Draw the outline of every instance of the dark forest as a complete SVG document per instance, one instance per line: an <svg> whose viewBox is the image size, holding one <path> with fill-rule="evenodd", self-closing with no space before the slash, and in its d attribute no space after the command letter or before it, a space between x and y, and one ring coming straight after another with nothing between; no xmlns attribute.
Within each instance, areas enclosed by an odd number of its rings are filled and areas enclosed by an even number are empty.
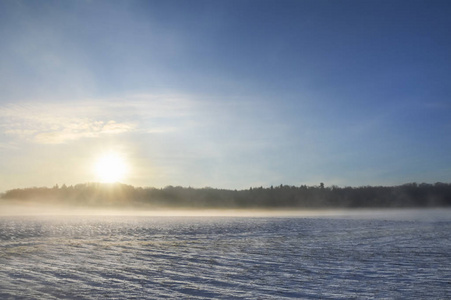
<svg viewBox="0 0 451 300"><path fill-rule="evenodd" d="M373 208L426 207L442 207L451 206L451 184L445 183L425 184L410 183L397 186L327 187L322 183L316 186L293 186L283 185L267 187L254 187L244 190L231 190L211 188L196 188L175 186L168 186L164 188L144 188L118 183L111 184L97 183L88 183L72 186L37 187L9 190L1 195L2 202L13 201L27 203L49 203L61 205L90 206L125 206L148 207L187 208Z"/></svg>

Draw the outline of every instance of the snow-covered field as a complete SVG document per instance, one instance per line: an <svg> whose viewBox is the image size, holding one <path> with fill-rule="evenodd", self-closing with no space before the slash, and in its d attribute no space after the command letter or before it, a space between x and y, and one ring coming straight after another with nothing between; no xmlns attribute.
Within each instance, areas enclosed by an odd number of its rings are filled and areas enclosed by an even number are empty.
<svg viewBox="0 0 451 300"><path fill-rule="evenodd" d="M383 211L378 213L342 213L334 215L301 217L216 217L96 216L36 216L32 217L0 216L0 299L147 299L163 298L186 299L281 299L288 298L307 299L311 298L324 299L451 299L451 210L427 210L401 214Z"/></svg>

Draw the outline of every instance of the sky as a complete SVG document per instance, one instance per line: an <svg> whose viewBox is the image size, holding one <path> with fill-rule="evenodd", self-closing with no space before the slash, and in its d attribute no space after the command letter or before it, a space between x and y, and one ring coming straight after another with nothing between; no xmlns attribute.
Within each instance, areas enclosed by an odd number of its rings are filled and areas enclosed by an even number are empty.
<svg viewBox="0 0 451 300"><path fill-rule="evenodd" d="M294 185L317 185L321 182L328 186L396 185L411 182L451 182L451 1L345 0L341 1L311 0L291 1L287 0L145 1L26 1L0 0L0 192L15 188L96 182L95 166L97 161L112 153L119 156L128 169L120 182L143 187L187 186L235 189L283 184Z"/></svg>

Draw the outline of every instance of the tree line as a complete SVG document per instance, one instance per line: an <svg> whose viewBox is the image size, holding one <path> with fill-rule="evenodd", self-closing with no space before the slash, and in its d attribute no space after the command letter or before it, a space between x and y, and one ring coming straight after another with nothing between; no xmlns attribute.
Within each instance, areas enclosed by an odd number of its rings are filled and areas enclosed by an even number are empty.
<svg viewBox="0 0 451 300"><path fill-rule="evenodd" d="M146 188L117 183L112 184L94 183L78 184L74 186L35 187L9 190L1 195L1 199L5 201L10 200L39 203L41 202L83 206L144 206L178 208L370 208L427 207L440 207L451 206L451 183L437 183L433 184L421 183L410 183L397 186L372 186L350 187L326 186L322 183L316 186L292 186L284 185L265 187L253 187L243 190L233 190L210 188L196 188L176 186L168 186L164 188Z"/></svg>

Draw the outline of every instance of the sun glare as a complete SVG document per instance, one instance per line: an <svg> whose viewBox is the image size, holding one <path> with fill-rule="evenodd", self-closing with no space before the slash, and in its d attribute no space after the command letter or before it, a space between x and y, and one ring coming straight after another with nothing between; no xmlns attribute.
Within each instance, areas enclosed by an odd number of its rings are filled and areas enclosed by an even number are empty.
<svg viewBox="0 0 451 300"><path fill-rule="evenodd" d="M128 168L125 159L120 155L116 153L108 153L98 159L95 165L94 170L97 178L100 182L109 183L117 182L121 181L125 178Z"/></svg>

